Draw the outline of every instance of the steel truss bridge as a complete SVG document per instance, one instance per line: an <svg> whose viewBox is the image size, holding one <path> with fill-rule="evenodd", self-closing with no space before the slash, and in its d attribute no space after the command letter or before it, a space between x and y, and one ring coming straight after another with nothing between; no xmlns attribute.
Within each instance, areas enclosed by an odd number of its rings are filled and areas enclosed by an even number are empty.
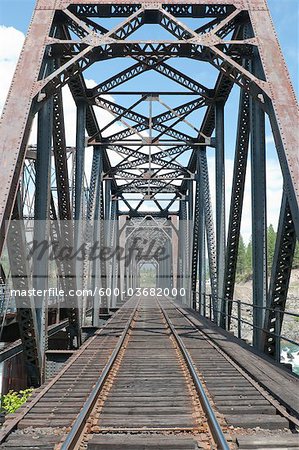
<svg viewBox="0 0 299 450"><path fill-rule="evenodd" d="M41 300L20 294L32 288L48 292L50 287L62 287L64 294L59 303L60 317L67 322L69 349L79 349L82 341L82 326L99 326L99 318L116 308L139 288L146 267L155 272L153 285L185 306L192 308L226 330L230 329L240 308L234 293L245 185L248 178L251 188L252 248L252 346L279 361L281 333L296 242L299 232L298 199L298 106L265 0L166 0L162 3L149 0L143 3L131 1L38 0L0 122L0 211L1 223L0 250L5 260L1 269L1 283L17 292L14 299L29 382L36 387L44 379L49 299L45 293ZM267 186L266 127L267 122L271 127L283 181L276 245L270 273L266 239L267 221ZM76 112L76 140L70 145L66 135L65 96L69 89ZM49 257L52 247L60 252L63 246L76 249L83 245L87 250L80 259ZM31 239L51 243L41 260L28 258ZM225 174L227 145L225 135L234 133L232 180ZM90 259L87 254L96 240L100 249L112 249L110 257ZM30 139L30 131L37 125L37 140ZM233 96L234 108L225 109ZM226 200L228 183L231 201ZM122 249L122 259L114 249Z"/></svg>

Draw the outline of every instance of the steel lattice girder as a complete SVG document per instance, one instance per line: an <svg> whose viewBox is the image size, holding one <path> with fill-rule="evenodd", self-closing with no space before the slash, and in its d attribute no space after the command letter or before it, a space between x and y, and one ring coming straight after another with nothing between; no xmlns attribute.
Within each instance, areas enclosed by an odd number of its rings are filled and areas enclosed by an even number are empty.
<svg viewBox="0 0 299 450"><path fill-rule="evenodd" d="M296 245L296 236L294 224L291 213L290 208L286 194L283 194L277 235L278 235L276 243L269 289L268 308L265 315L265 321L263 341L265 352L271 356L275 356L279 361L280 355L276 355L277 348L275 344L278 338L272 335L281 332L284 313L291 273L292 263Z"/></svg>
<svg viewBox="0 0 299 450"><path fill-rule="evenodd" d="M23 344L24 360L27 371L28 383L33 386L38 386L41 381L41 372L43 355L40 350L36 312L33 298L28 297L24 298L16 296L17 318L20 329L20 336ZM28 289L31 288L31 279L28 262L25 255L26 241L24 221L23 222L21 211L21 197L20 192L18 192L12 215L12 219L9 227L7 236L9 260L11 264L13 288L20 291L24 288L28 293Z"/></svg>
<svg viewBox="0 0 299 450"><path fill-rule="evenodd" d="M233 185L231 199L231 207L229 219L228 230L226 258L224 273L224 283L222 297L224 299L232 299L234 294L235 279L238 251L243 201L244 194L249 142L249 133L250 127L248 122L249 116L249 94L241 90L238 123L238 132L236 140L236 146L233 177ZM224 301L221 308L224 315L226 308ZM232 304L228 304L228 313L231 314ZM223 318L222 325L224 325Z"/></svg>
<svg viewBox="0 0 299 450"><path fill-rule="evenodd" d="M0 135L1 139L0 160L2 187L0 191L1 249L5 239L4 224L11 216L34 114L52 97L54 106L53 149L55 158L58 193L58 210L60 219L70 217L71 209L66 168L61 88L68 85L78 107L83 104L77 149L84 153L83 133L86 127L90 144L101 152L103 174L108 175L112 194L129 205L128 215L145 215L124 198L127 193L143 194L139 204L151 197L157 202L157 194L174 194L174 199L182 200L181 215L186 216L184 194L189 191L188 202L192 200L189 178L192 173L200 173L201 184L198 188L195 212L197 217L199 208L204 209L212 291L215 311L219 293L229 300L233 293L245 174L245 165L249 135L249 102L257 114L268 113L283 174L289 217L298 235L298 134L293 124L298 118L298 108L265 0L210 0L192 0L185 5L176 0L160 4L150 1L145 4L123 1L108 3L96 0L90 5L78 0L38 0L31 26L18 65L0 123ZM225 224L218 225L215 238L212 216L205 149L199 145L210 145L215 126L215 101L225 103L234 84L241 88L241 96L235 166L225 267L223 265L223 235ZM108 100L101 95L151 69L195 95L196 99L179 105L156 116L148 117L135 109L139 102L129 108ZM134 61L133 65L91 89L87 89L83 77L84 71L94 63L117 57L130 57ZM220 72L215 85L211 90L170 65L172 57L185 57L209 63ZM127 127L121 131L104 138L93 108L93 103L109 111ZM146 41L127 39L144 24L160 25L175 37L176 41ZM88 215L104 217L102 180L94 172L90 191ZM181 129L182 123L189 125L187 116L200 108L207 108L199 131L188 133ZM124 19L114 29L108 30L91 19L117 16ZM82 171L75 177L76 193L75 198L77 217L81 214ZM279 229L275 267L279 267L285 244L282 224ZM195 30L188 28L179 18L207 18L207 23ZM107 153L109 148L127 157L114 167ZM180 168L177 158L191 148L192 155L187 165ZM198 229L193 236L193 265L198 253ZM135 166L146 178L137 181L129 170ZM146 146L157 146L159 151L150 156L142 151ZM259 73L253 73L250 62L255 58L261 66ZM221 262L216 262L215 243L222 248ZM168 215L172 200L168 206L152 215ZM197 270L194 265L192 289L196 288ZM184 267L188 267L190 250L187 245ZM118 184L117 176L125 177L125 184ZM135 135L140 138L130 143L127 138ZM157 133L145 139L143 132ZM287 288L279 302L284 305ZM274 274L272 283L273 287L279 277ZM97 195L99 199L96 214L94 210ZM216 150L221 147L218 135ZM198 203L201 188L202 202ZM186 243L191 245L186 234Z"/></svg>

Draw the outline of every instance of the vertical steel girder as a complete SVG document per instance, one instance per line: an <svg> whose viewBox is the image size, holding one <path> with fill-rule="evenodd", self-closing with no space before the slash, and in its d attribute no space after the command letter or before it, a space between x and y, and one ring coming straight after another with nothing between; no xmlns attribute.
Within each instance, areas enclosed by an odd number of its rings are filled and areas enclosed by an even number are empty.
<svg viewBox="0 0 299 450"><path fill-rule="evenodd" d="M67 160L64 118L62 93L60 91L53 96L53 151L55 167L58 205L60 240L56 243L60 246L64 245L69 248L73 248L74 244L74 230L72 222L71 224L72 216L70 197L70 191ZM69 328L70 348L74 343L72 343L74 336L79 335L79 315L76 308L67 308L71 300L69 293L76 290L75 265L73 260L69 260L66 258L61 261L61 277L60 281L63 285L64 289L64 299L65 307L62 312L62 316L67 315L69 322Z"/></svg>
<svg viewBox="0 0 299 450"><path fill-rule="evenodd" d="M105 231L104 235L105 239L105 243L104 245L108 248L112 248L113 244L114 234L114 225L112 222L112 215L117 212L113 207L111 185L111 179L106 179L104 185L105 185L104 196L104 212L105 218L104 227ZM112 273L112 269L111 260L105 262L106 287L111 289ZM109 309L110 306L109 301L112 297L106 297L107 308Z"/></svg>
<svg viewBox="0 0 299 450"><path fill-rule="evenodd" d="M35 305L32 297L26 297L16 296L17 320L19 327L23 350L24 360L27 371L28 385L36 387L41 383L42 367L42 359L41 348L39 343L39 339L37 321ZM21 213L21 195L18 193L14 207L7 235L7 244L13 287L17 292L24 290L28 291L31 287L31 278L28 265L26 246L25 228Z"/></svg>
<svg viewBox="0 0 299 450"><path fill-rule="evenodd" d="M205 311L204 306L206 295L206 250L205 227L205 223L204 212L202 212L202 216L200 221L199 234L199 254L198 258L199 262L198 280L199 290L199 310L200 314L205 315ZM203 194L204 192L203 188L201 185L201 191L200 202L203 206L204 202Z"/></svg>
<svg viewBox="0 0 299 450"><path fill-rule="evenodd" d="M201 190L200 167L200 162L199 160L200 156L198 150L197 157L197 166L195 179L196 181L195 194L194 217L193 230L192 253L191 271L192 283L192 305L193 309L197 310L197 296L196 292L197 284L197 279L202 279L198 274L198 263L201 267L202 260L199 261L199 249L202 243L201 241L202 235L201 236L202 229L203 207L202 209L203 204L201 204Z"/></svg>
<svg viewBox="0 0 299 450"><path fill-rule="evenodd" d="M216 237L217 259L218 289L218 303L220 307L223 297L223 280L225 261L225 182L225 161L224 138L224 103L221 101L217 101L215 105L215 129L216 141L215 156L216 174L215 178L216 184L215 188L216 192ZM220 317L218 313L218 321Z"/></svg>
<svg viewBox="0 0 299 450"><path fill-rule="evenodd" d="M178 223L178 241L177 262L177 288L179 293L181 291L180 290L183 286L182 278L183 276L183 244L181 227L182 221L182 206L181 208L182 203L180 202L179 206ZM182 298L180 295L179 297L182 302Z"/></svg>
<svg viewBox="0 0 299 450"><path fill-rule="evenodd" d="M74 213L74 217L75 221L79 221L82 217L83 192L84 180L84 171L85 149L85 138L86 116L86 104L83 100L78 102L77 107L77 117L76 140L76 154L75 177L75 196Z"/></svg>
<svg viewBox="0 0 299 450"><path fill-rule="evenodd" d="M86 102L80 99L77 103L76 138L75 171L74 194L74 208L73 212L74 224L74 248L79 249L82 245L84 236L83 223L84 180L85 147L86 112ZM77 315L75 325L71 331L71 337L74 346L80 346L81 338L79 308L84 309L84 300L83 296L74 297L72 304L68 306L75 311L77 311ZM80 261L76 260L76 265L75 270L77 286L78 290L84 288L84 261Z"/></svg>
<svg viewBox="0 0 299 450"><path fill-rule="evenodd" d="M34 240L38 243L48 242L49 238L50 182L50 169L51 159L52 137L53 104L52 100L48 100L41 109L38 115L37 156L35 163L35 171L36 175L35 184L34 225ZM36 297L36 306L37 330L39 338L40 352L42 356L41 378L43 381L44 372L45 356L45 352L47 345L47 324L48 314L47 309L48 299L47 295L40 297ZM42 258L38 258L38 251L33 254L33 288L42 292L46 292L48 287L48 249L44 254Z"/></svg>
<svg viewBox="0 0 299 450"><path fill-rule="evenodd" d="M273 356L279 361L281 356L276 354L277 345L275 345L278 338L274 334L281 331L289 284L291 273L293 259L296 245L296 233L288 198L285 192L283 194L279 220L277 233L277 237L272 267L267 305L268 309L266 310L265 319L263 339L264 350L269 356ZM279 320L278 324L274 323Z"/></svg>
<svg viewBox="0 0 299 450"><path fill-rule="evenodd" d="M216 321L218 316L218 282L217 273L216 250L216 243L215 238L213 218L210 195L209 180L208 167L207 163L206 150L204 147L199 150L200 154L200 175L203 181L203 189L205 226L206 230L209 267L212 299L213 307L214 321Z"/></svg>
<svg viewBox="0 0 299 450"><path fill-rule="evenodd" d="M98 277L100 281L98 286L102 287L106 295L105 291L108 286L108 281L109 283L107 272L107 266L105 262L106 261L101 261L100 267L100 271ZM108 297L105 295L103 295L100 300L100 305L99 312L104 314L108 314L109 308ZM100 244L102 248L103 246L105 241L104 234L104 227L102 223L102 220L100 220Z"/></svg>
<svg viewBox="0 0 299 450"><path fill-rule="evenodd" d="M187 203L186 199L181 199L180 203L179 222L179 274L180 288L185 289L185 295L181 295L181 301L186 303L188 298L189 275L188 263L189 247L188 233L187 210Z"/></svg>
<svg viewBox="0 0 299 450"><path fill-rule="evenodd" d="M206 293L206 253L205 230L205 221L204 198L204 180L201 175L200 168L200 153L198 150L197 155L197 167L199 177L198 181L199 185L199 197L198 201L201 209L198 226L198 277L199 299L200 313L203 314L204 313L203 309L204 297Z"/></svg>
<svg viewBox="0 0 299 450"><path fill-rule="evenodd" d="M112 249L116 247L116 243L117 235L116 237L117 229L116 225L117 217L117 201L111 201L110 210L110 218L108 224L109 229L107 230L108 234L108 247ZM117 272L117 266L116 255L114 254L113 258L108 262L107 273L107 280L109 284L108 286L111 290L110 302L112 307L112 303L116 303L113 293L114 291L114 285L116 280Z"/></svg>
<svg viewBox="0 0 299 450"><path fill-rule="evenodd" d="M95 146L94 149L91 176L89 204L89 219L91 220L90 229L93 238L93 242L98 242L101 246L102 240L102 234L103 230L102 225L102 215L101 213L102 207L101 203L103 198L102 193L102 178L103 166L102 149ZM99 290L102 286L102 271L101 262L97 256L92 263L91 273L92 283L92 288L95 293L93 300L93 315L92 313L93 326L97 327L99 324L99 316L101 304L101 298Z"/></svg>
<svg viewBox="0 0 299 450"><path fill-rule="evenodd" d="M115 252L112 261L112 268L111 291L111 307L115 309L117 302L116 289L120 287L119 279L120 275L120 261L117 257ZM119 223L118 210L119 208L117 199L112 202L112 215L111 220L113 220L113 224L114 228L113 233L113 248L119 247Z"/></svg>
<svg viewBox="0 0 299 450"><path fill-rule="evenodd" d="M251 100L251 174L252 180L251 184L252 194L252 258L253 280L252 284L253 292L253 344L257 347L261 349L262 343L262 330L264 322L264 312L263 308L266 306L267 292L267 251L266 253L267 244L266 235L267 231L266 208L266 169L265 160L266 156L265 151L265 115L257 101Z"/></svg>
<svg viewBox="0 0 299 450"><path fill-rule="evenodd" d="M76 249L79 249L83 241L83 225L82 221L83 217L83 208L84 186L84 174L85 152L85 138L86 116L86 103L81 99L77 104L76 140L75 169L74 194L74 208L73 215L75 223L74 227L75 235L74 243ZM82 289L83 286L83 261L76 261L76 272L77 286ZM82 303L82 298L78 300Z"/></svg>
<svg viewBox="0 0 299 450"><path fill-rule="evenodd" d="M98 179L99 153L93 149L93 154L91 171L88 195L86 211L86 221L83 228L84 234L84 240L86 248L83 263L83 289L89 289L90 287L94 288L94 280L93 265L91 261L89 260L88 255L91 251L94 243L94 230L97 225L94 222L96 198L96 191ZM86 319L87 311L91 306L92 299L85 295L83 296L82 315L81 314L83 325Z"/></svg>
<svg viewBox="0 0 299 450"><path fill-rule="evenodd" d="M171 291L174 286L174 282L173 275L174 277L173 257L173 245L172 241L173 231L171 228L167 233L169 237L166 242L168 259L167 260L168 267L167 270L168 282L168 286L165 287L168 287Z"/></svg>
<svg viewBox="0 0 299 450"><path fill-rule="evenodd" d="M249 94L245 91L240 91L239 109L235 153L233 176L230 210L228 228L226 255L224 274L223 289L221 311L221 326L230 325L230 317L232 309L232 303L227 301L233 299L237 264L238 253L243 203L247 163L249 144L250 125L249 102L250 101ZM227 320L223 320L226 312L228 315Z"/></svg>
<svg viewBox="0 0 299 450"><path fill-rule="evenodd" d="M187 259L188 263L188 291L189 305L191 308L193 302L192 297L192 273L193 267L192 269L193 257L193 247L194 215L194 205L193 180L189 180L188 185L188 192L187 196L188 206L188 224L187 228L188 234L188 255Z"/></svg>
<svg viewBox="0 0 299 450"><path fill-rule="evenodd" d="M124 299L126 275L126 273L125 260L124 257L120 259L119 264L119 281L120 297L121 303ZM120 248L125 249L125 237L126 229L125 225L126 221L125 217L121 215L118 215L119 238L119 242Z"/></svg>
<svg viewBox="0 0 299 450"><path fill-rule="evenodd" d="M56 208L53 196L51 191L50 196L50 213L49 211L50 219L50 237L51 241L54 245L55 251L54 249L53 253L58 252L56 254L55 261L57 270L58 284L59 288L62 288L64 292L64 302L66 302L69 285L69 281L66 272L68 265L59 256L61 246L62 240L62 235L61 231L65 228L60 222L57 215ZM65 318L63 306L60 301L57 307L57 316L59 315L60 318ZM74 272L70 272L70 276L72 276Z"/></svg>
<svg viewBox="0 0 299 450"><path fill-rule="evenodd" d="M70 190L68 172L66 148L66 144L64 119L62 92L60 91L53 96L53 150L55 166L58 202L59 220L72 220L70 198Z"/></svg>
<svg viewBox="0 0 299 450"><path fill-rule="evenodd" d="M170 290L170 293L173 285L172 278L172 251L171 247L170 240L169 238L166 238L162 245L164 246L165 250L165 254L166 258L161 260L159 264L161 270L160 271L160 286L162 289L166 289L166 288ZM169 234L168 231L167 234Z"/></svg>

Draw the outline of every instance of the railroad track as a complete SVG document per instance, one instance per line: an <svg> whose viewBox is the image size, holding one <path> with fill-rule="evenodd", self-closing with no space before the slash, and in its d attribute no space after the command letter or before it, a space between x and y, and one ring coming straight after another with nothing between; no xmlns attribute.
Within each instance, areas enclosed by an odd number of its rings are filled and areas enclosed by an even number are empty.
<svg viewBox="0 0 299 450"><path fill-rule="evenodd" d="M112 449L180 449L209 448L230 449L238 447L229 434L236 436L241 448L247 448L246 430L254 427L280 429L280 439L288 440L288 446L278 448L294 448L295 437L288 430L290 422L296 427L296 420L232 361L205 335L196 326L183 310L174 305L170 300L149 297L140 299L133 298L93 337L72 357L60 373L47 385L39 389L32 400L23 407L21 411L8 421L0 435L1 448L37 448L66 450L84 448L89 450Z"/></svg>
<svg viewBox="0 0 299 450"><path fill-rule="evenodd" d="M151 299L141 299L136 309L127 332L119 342L115 350L117 354L107 369L107 377L100 380L74 424L61 448L63 450L88 447L88 442L92 434L121 432L130 433L196 433L206 448L230 449L224 434L209 401L184 344L158 301ZM96 441L101 442L101 438Z"/></svg>
<svg viewBox="0 0 299 450"><path fill-rule="evenodd" d="M252 427L256 424L257 418L255 413L259 412L261 417L257 426L266 426L275 428L284 426L289 427L293 430L299 429L299 411L290 411L269 393L267 389L263 387L235 361L218 346L211 337L198 328L193 319L185 310L173 303L173 301L168 301L169 314L173 322L177 328L184 327L183 338L195 362L196 366L204 378L209 391L213 394L217 408L224 414L230 425L235 425L242 426L242 421L241 416L246 412L245 427ZM188 345L188 341L196 341L196 345ZM200 350L200 359L198 356L198 350ZM219 371L221 374L221 379L219 379ZM236 392L231 392L233 387ZM223 388L223 392L217 391ZM233 412L230 417L229 412Z"/></svg>

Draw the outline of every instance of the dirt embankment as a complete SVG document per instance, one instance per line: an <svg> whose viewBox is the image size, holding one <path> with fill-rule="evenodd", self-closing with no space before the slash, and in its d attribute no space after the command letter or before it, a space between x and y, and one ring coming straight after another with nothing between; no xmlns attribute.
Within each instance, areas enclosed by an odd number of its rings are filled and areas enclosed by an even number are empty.
<svg viewBox="0 0 299 450"><path fill-rule="evenodd" d="M293 313L299 314L299 269L293 269L291 276L288 297L286 305L286 311L295 312ZM285 315L283 325L282 334L292 340L299 342L299 319L292 316ZM239 299L245 302L252 304L252 280L244 283L237 283L235 287L235 299ZM242 318L246 321L252 323L252 307L243 305L242 310ZM252 328L250 325L242 324L242 337L251 341ZM232 324L234 330L236 328L236 324Z"/></svg>

